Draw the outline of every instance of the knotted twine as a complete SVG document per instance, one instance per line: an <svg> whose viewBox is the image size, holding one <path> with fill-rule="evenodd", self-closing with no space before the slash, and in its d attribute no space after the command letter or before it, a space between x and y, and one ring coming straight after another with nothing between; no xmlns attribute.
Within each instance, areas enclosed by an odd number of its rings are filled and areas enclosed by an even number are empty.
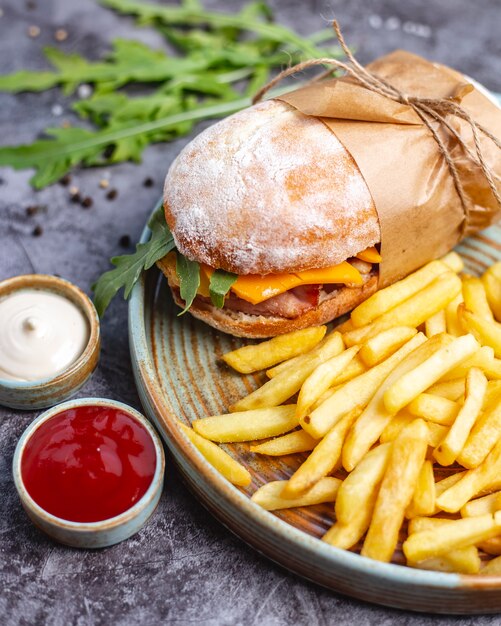
<svg viewBox="0 0 501 626"><path fill-rule="evenodd" d="M454 97L440 98L424 98L405 94L376 74L363 67L356 59L346 44L338 23L335 19L332 24L336 37L348 61L343 62L333 58L321 58L305 61L288 68L280 73L257 92L253 99L253 104L259 102L266 93L285 78L312 67L320 65L328 65L333 66L311 81L318 82L332 74L336 70L342 70L359 84L365 88L398 103L411 107L430 132L446 162L460 200L465 216L468 217L468 204L459 173L449 149L434 126L433 121L437 122L451 134L473 162L480 168L499 207L501 208L501 195L494 181L501 179L486 162L480 143L480 133L487 137L501 150L501 143L487 128L475 121L465 109L459 105ZM449 115L462 119L470 126L474 140L475 154L462 137L449 123L445 117Z"/></svg>

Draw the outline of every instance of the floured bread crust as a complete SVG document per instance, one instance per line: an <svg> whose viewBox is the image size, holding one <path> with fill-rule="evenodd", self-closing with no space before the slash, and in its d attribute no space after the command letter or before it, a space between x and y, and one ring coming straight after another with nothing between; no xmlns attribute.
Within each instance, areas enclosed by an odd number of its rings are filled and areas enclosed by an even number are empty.
<svg viewBox="0 0 501 626"><path fill-rule="evenodd" d="M320 120L303 115L283 102L272 100L261 103L225 119L205 130L184 148L173 163L165 180L164 199L166 218L179 251L190 259L239 274L261 274L298 271L335 265L380 241L380 231L376 211L366 183L352 158L335 136Z"/></svg>

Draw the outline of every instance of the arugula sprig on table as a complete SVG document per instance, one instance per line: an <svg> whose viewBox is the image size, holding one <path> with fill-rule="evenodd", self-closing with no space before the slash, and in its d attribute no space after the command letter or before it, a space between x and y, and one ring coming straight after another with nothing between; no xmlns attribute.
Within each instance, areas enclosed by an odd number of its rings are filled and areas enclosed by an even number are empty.
<svg viewBox="0 0 501 626"><path fill-rule="evenodd" d="M166 222L163 207L161 203L155 210L148 224L151 232L150 238L147 242L137 244L135 253L118 256L111 259L114 269L105 272L93 286L94 296L94 303L99 316L102 316L113 298L120 289L124 288L124 299L128 298L142 271L150 268L167 254L175 249L175 245L172 235ZM176 271L179 281L181 297L185 303L185 308L180 314L184 313L190 308L197 293L200 283L200 267L198 263L188 259L176 251ZM237 275L217 269L210 277L209 286L209 291L212 303L219 308L223 308L225 298L231 287L237 279Z"/></svg>
<svg viewBox="0 0 501 626"><path fill-rule="evenodd" d="M93 84L93 97L73 103L73 111L81 118L95 125L94 129L75 127L48 128L45 133L46 137L28 145L0 147L0 166L10 166L16 169L34 168L36 172L30 181L35 188L42 188L55 182L76 166L88 167L141 159L143 150L151 143L171 140L189 133L197 121L223 117L250 105L249 97L267 81L274 70L303 59L338 54L338 48L323 48L319 45L333 37L327 28L311 37L302 37L286 27L273 23L271 9L263 2L250 2L240 13L228 14L205 10L198 0L183 0L179 6L168 6L133 0L100 0L101 4L118 12L135 16L139 24L152 26L160 31L176 50L175 55L148 47L140 42L120 39L114 40L111 52L102 60L90 61L75 53L67 54L56 48L45 49L46 58L54 67L53 71L21 71L0 78L0 92L41 91L59 86L67 96L73 93L81 83ZM142 95L128 93L126 88L131 85L141 85Z"/></svg>

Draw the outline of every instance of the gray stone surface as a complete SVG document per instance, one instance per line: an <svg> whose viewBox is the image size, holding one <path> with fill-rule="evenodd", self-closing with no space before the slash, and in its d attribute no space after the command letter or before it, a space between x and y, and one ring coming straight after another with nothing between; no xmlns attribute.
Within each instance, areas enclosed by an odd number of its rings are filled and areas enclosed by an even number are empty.
<svg viewBox="0 0 501 626"><path fill-rule="evenodd" d="M485 626L501 623L498 616L459 618L417 615L360 603L310 584L274 565L242 543L209 515L190 494L169 462L165 490L156 514L142 531L125 543L103 551L77 551L54 544L31 525L20 506L10 474L14 445L34 414L0 410L0 623L8 625L175 624L331 624L364 626L371 624L422 626L436 623ZM122 251L117 240L125 233L135 242L161 189L163 176L172 159L185 140L149 148L141 165L125 164L106 170L120 195L115 202L108 202L97 185L103 171L77 172L73 181L96 200L87 211L69 202L67 189L57 185L36 194L29 188L27 172L2 171L0 191L0 279L27 272L58 273L89 292L92 281L108 267L108 258ZM306 33L319 29L329 17L337 16L363 62L400 46L457 67L496 91L501 91L500 0L332 0L320 2L274 0L278 19ZM70 37L61 47L96 57L107 49L111 38L122 35L162 47L163 42L155 31L135 27L131 19L118 17L89 0L38 0L38 9L20 0L0 0L0 74L23 68L45 68L40 48L52 43L56 28L66 27ZM115 300L103 323L103 352L98 370L79 395L112 397L139 407L129 361L127 341L127 310L124 301ZM32 141L43 128L60 121L51 114L53 106L60 103L68 120L70 100L54 89L44 94L0 95L1 143L10 144ZM29 219L24 208L33 203L47 205L47 212ZM214 0L209 5L229 10L242 3ZM29 39L26 31L32 23L41 27L40 38ZM147 189L141 184L146 175L152 176L156 185ZM32 237L32 229L39 224L45 229L42 237Z"/></svg>

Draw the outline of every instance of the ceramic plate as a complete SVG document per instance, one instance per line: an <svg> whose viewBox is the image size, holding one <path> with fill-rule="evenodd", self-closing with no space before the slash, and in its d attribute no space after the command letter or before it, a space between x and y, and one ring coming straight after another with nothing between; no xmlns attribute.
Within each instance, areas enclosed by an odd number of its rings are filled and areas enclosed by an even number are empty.
<svg viewBox="0 0 501 626"><path fill-rule="evenodd" d="M249 453L249 444L228 444L222 447L250 470L252 485L245 489L234 487L207 463L176 426L176 418L188 424L196 418L227 412L228 406L254 389L263 379L262 375L243 377L220 365L218 358L225 352L243 345L243 341L218 332L188 315L177 317L179 309L173 304L166 282L153 267L143 275L133 291L129 308L129 335L134 374L144 410L157 426L188 483L199 499L223 524L263 554L292 571L336 591L370 602L417 611L464 614L495 612L501 611L501 578L464 576L412 569L404 566L399 551L391 565L373 561L352 552L343 551L318 540L332 523L332 505L322 505L273 513L265 511L248 498L258 487L271 480L285 479L294 471L304 457L300 455L272 458ZM467 272L479 275L490 264L501 259L501 226L497 225L463 242L457 249L464 259ZM149 229L145 228L141 241L149 239Z"/></svg>

